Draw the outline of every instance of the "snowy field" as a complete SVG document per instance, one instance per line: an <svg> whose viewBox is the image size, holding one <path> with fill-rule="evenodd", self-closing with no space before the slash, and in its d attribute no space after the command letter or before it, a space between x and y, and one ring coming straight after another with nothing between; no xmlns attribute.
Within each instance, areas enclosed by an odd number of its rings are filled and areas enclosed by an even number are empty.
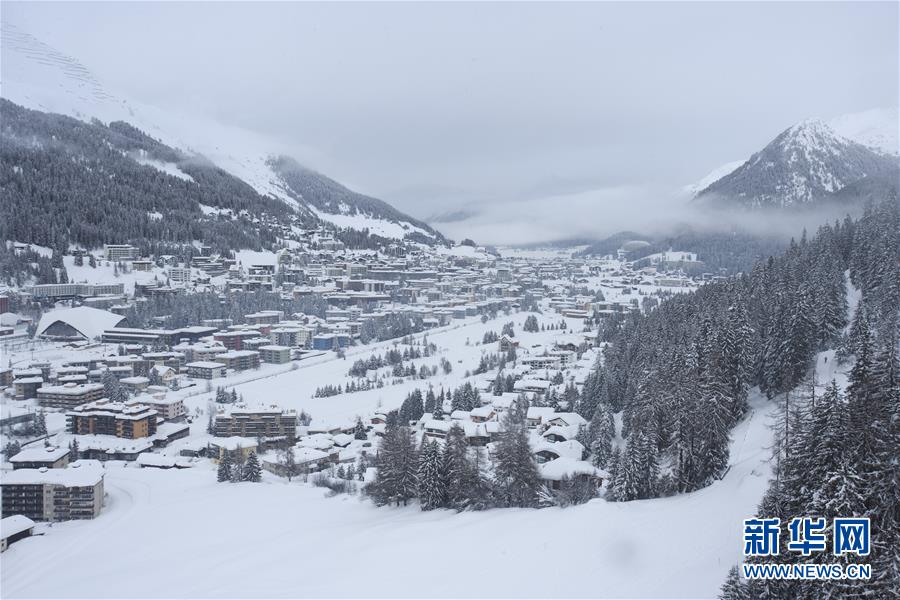
<svg viewBox="0 0 900 600"><path fill-rule="evenodd" d="M767 484L770 439L768 405L756 398L750 416L733 431L732 468L722 481L695 493L674 498L610 504L601 499L566 509L497 509L479 513L421 512L417 506L381 509L355 497L325 498L323 491L299 482L287 483L266 473L263 484L216 484L212 465L171 472L108 464L106 508L97 521L42 525L45 535L18 542L3 554L2 587L5 598L270 597L714 597L729 567L741 558L741 520L752 513ZM122 573L133 573L135 585L128 585Z"/></svg>

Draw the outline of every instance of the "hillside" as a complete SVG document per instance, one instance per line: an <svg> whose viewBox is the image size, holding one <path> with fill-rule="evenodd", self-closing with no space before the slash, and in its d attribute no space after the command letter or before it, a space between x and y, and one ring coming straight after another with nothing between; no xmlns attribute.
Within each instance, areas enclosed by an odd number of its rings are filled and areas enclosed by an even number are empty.
<svg viewBox="0 0 900 600"><path fill-rule="evenodd" d="M2 22L2 97L21 106L38 111L69 116L84 123L106 125L119 122L126 123L167 148L166 154L177 153L181 162L206 164L208 174L213 166L259 197L279 200L305 218L318 215L325 222L362 231L367 230L383 237L402 238L421 229L418 241L433 243L444 240L439 234L425 224L402 213L382 201L351 192L339 184L304 167L288 157L292 152L284 144L236 127L220 123L202 115L181 114L128 99L112 91L75 58L59 51L10 23ZM178 169L172 171L170 162L155 160L154 166L184 180Z"/></svg>
<svg viewBox="0 0 900 600"><path fill-rule="evenodd" d="M332 223L339 227L347 227L360 230L366 228L376 235L401 239L410 235L418 241L431 242L444 240L443 236L425 223L407 216L384 201L352 191L341 184L313 170L303 166L290 157L282 155L269 159L268 164L284 183L284 190L299 203L304 205L321 219Z"/></svg>
<svg viewBox="0 0 900 600"><path fill-rule="evenodd" d="M107 243L123 243L184 245L200 240L219 249L260 248L276 242L278 230L302 219L290 206L270 196L261 195L249 185L201 157L189 155L155 140L125 122L85 122L69 117L27 109L0 98L0 190L5 200L0 206L0 238L27 241L65 251L71 244L94 248Z"/></svg>

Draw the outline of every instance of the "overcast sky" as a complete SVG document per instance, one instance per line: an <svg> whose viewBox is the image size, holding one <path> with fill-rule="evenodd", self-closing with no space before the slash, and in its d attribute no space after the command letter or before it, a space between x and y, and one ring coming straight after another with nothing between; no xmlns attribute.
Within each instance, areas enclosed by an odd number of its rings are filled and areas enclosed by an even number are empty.
<svg viewBox="0 0 900 600"><path fill-rule="evenodd" d="M596 193L596 203L619 201L619 193L657 197L697 179L722 163L744 158L796 121L898 104L898 3L529 3L351 3L29 3L3 2L3 17L81 61L110 87L145 103L206 114L315 152L299 157L317 169L357 189L378 196L421 218L472 202L507 207L570 194L591 205L585 194Z"/></svg>

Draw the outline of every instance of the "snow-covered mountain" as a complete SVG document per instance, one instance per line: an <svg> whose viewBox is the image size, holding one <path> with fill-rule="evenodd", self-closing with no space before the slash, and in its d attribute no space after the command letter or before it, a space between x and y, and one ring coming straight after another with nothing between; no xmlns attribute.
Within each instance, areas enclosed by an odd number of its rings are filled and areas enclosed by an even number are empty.
<svg viewBox="0 0 900 600"><path fill-rule="evenodd" d="M313 213L321 220L331 222L338 226L369 231L385 237L403 237L408 233L419 232L421 241L442 241L443 237L431 227L398 211L386 203L352 192L330 180L333 185L321 186L319 190L339 192L339 200L331 203L317 194L308 200L303 191L285 180L284 172L274 168L282 157L290 155L291 149L278 142L255 133L201 116L181 114L131 100L113 92L76 59L59 51L5 20L2 24L2 51L0 61L0 96L24 107L49 113L57 113L88 121L96 119L104 123L125 121L163 143L188 155L202 157L249 185L260 194L282 200L297 210Z"/></svg>
<svg viewBox="0 0 900 600"><path fill-rule="evenodd" d="M892 108L876 109L839 116L828 121L828 125L840 135L879 152L900 157L900 113L897 106Z"/></svg>
<svg viewBox="0 0 900 600"><path fill-rule="evenodd" d="M804 121L785 130L764 148L735 168L733 162L696 185L694 195L696 200L721 206L738 205L748 208L799 207L840 200L845 202L849 200L847 192L838 194L863 180L885 182L896 181L899 163L896 156L873 146L877 143L889 146L889 134L878 134L885 120L870 117L865 119L848 116L836 121L842 129L867 141L867 145L839 134L830 125L818 120Z"/></svg>

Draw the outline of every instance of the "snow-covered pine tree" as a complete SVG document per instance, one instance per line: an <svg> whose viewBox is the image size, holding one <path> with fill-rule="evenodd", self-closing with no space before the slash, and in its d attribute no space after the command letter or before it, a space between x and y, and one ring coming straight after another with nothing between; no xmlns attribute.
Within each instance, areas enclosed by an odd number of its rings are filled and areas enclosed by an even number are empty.
<svg viewBox="0 0 900 600"><path fill-rule="evenodd" d="M221 459L220 459L217 471L217 482L227 482L232 480L232 462L230 452L225 450Z"/></svg>
<svg viewBox="0 0 900 600"><path fill-rule="evenodd" d="M367 440L367 434L366 429L362 421L361 417L358 416L354 428L354 439L359 440Z"/></svg>
<svg viewBox="0 0 900 600"><path fill-rule="evenodd" d="M416 496L416 478L418 467L418 458L412 434L408 427L390 423L381 442L375 463L377 469L375 481L367 487L367 491L377 504L407 504L408 500Z"/></svg>
<svg viewBox="0 0 900 600"><path fill-rule="evenodd" d="M250 452L250 453L243 467L240 480L250 482L260 482L262 476L261 467L257 456L255 452Z"/></svg>
<svg viewBox="0 0 900 600"><path fill-rule="evenodd" d="M419 456L419 463L417 475L417 487L421 510L430 510L444 506L447 497L444 477L442 471L442 460L441 451L436 441L424 441Z"/></svg>
<svg viewBox="0 0 900 600"><path fill-rule="evenodd" d="M69 454L68 459L70 463L75 461L79 459L80 452L77 438L73 438L69 446Z"/></svg>
<svg viewBox="0 0 900 600"><path fill-rule="evenodd" d="M520 507L534 507L538 505L542 488L542 482L528 440L528 430L526 426L527 402L523 397L519 397L503 417L503 430L493 456L494 473L493 486L498 502L501 506Z"/></svg>

